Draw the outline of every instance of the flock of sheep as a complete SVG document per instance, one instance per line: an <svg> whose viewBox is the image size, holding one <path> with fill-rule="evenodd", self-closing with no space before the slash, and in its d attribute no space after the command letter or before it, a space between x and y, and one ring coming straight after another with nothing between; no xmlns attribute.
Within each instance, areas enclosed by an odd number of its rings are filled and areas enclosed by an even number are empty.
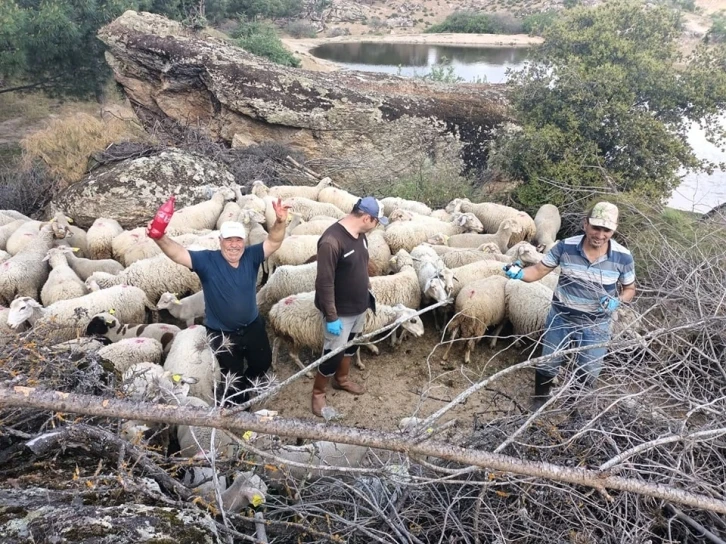
<svg viewBox="0 0 726 544"><path fill-rule="evenodd" d="M203 326L194 324L205 315L199 278L192 271L169 260L146 235L144 226L125 231L114 218L98 218L86 231L77 227L61 212L46 222L36 221L10 210L0 211L0 331L4 341L29 328L42 329L52 343L70 343L76 348L95 352L123 375L126 394L133 398L208 405L214 402L221 375ZM542 330L557 279L556 273L532 284L505 280L502 264L519 260L526 264L536 263L554 242L561 224L557 207L544 205L534 219L525 213L503 205L456 199L440 210L432 210L423 203L396 198L381 200L391 223L368 234L371 284L378 303L376 314L368 313L365 332L371 332L398 321L403 330L393 343L402 342L407 335L420 337L425 330L416 310L433 302L454 299L448 328L452 338L467 338L464 359L468 362L477 339L489 328L511 322L517 335L533 335ZM319 352L323 344L321 315L313 305L317 240L326 228L352 210L358 197L333 186L327 177L314 186L270 186L255 182L249 195L227 187L215 191L209 200L176 211L166 233L189 249L219 249L218 229L223 221L236 220L246 225L248 245L262 242L275 217L271 202L281 198L291 209L287 235L280 249L270 257L261 271L257 301L273 335L273 365L277 364L280 342L288 343L290 356L301 368L300 350L306 348ZM176 430L183 454L194 455L198 449L198 435L209 431L181 427ZM167 310L177 324L157 323L159 310ZM233 439L217 432L220 448ZM129 421L125 428L131 433L137 425Z"/></svg>

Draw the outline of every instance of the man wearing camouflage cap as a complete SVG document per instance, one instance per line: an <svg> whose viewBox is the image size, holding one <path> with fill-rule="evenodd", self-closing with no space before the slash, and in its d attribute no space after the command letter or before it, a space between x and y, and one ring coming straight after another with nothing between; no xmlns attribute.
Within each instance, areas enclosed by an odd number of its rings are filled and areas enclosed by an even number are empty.
<svg viewBox="0 0 726 544"><path fill-rule="evenodd" d="M508 278L530 282L537 281L559 266L561 271L546 324L546 330L543 340L543 356L553 356L536 367L533 410L539 409L548 399L553 379L556 377L564 357L557 357L556 352L573 347L603 344L609 341L612 316L620 304L631 302L635 294L635 273L632 255L624 246L611 239L618 225L618 208L612 203L604 201L596 204L589 210L583 221L584 234L558 241L540 263L526 268L504 267ZM579 351L575 356L577 379L587 387L593 387L602 367L602 362L607 352L606 346Z"/></svg>

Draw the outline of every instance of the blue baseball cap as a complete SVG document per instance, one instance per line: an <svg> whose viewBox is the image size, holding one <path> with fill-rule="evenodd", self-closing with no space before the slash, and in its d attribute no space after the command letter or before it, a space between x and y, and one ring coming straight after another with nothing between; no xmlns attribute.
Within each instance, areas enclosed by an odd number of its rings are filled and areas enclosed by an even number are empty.
<svg viewBox="0 0 726 544"><path fill-rule="evenodd" d="M383 226L388 225L389 221L383 214L383 206L380 201L371 196L367 196L358 200L353 209L361 211L371 216L379 221Z"/></svg>

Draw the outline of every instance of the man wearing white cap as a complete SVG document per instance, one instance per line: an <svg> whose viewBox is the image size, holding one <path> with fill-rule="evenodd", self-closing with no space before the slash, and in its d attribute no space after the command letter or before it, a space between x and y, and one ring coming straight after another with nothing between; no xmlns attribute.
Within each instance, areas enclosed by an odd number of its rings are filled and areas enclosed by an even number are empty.
<svg viewBox="0 0 726 544"><path fill-rule="evenodd" d="M370 307L374 309L368 273L369 254L366 235L380 224L387 225L389 220L383 216L383 206L375 198L368 196L357 201L351 213L329 227L320 238L318 244L315 304L324 316L324 354L343 346L363 331L366 310ZM364 393L364 388L351 380L349 376L352 357L357 353L358 346L353 346L322 363L316 375L312 395L312 412L320 417L326 404L325 394L328 382L333 378L333 387L358 395Z"/></svg>
<svg viewBox="0 0 726 544"><path fill-rule="evenodd" d="M222 224L220 230L220 250L190 251L167 236L154 240L166 255L175 262L191 269L199 276L203 288L205 305L205 325L211 337L211 343L222 371L226 374L235 376L225 397L229 403L241 403L248 397L243 391L249 387L252 381L263 376L271 366L271 350L263 319L259 314L256 302L256 285L259 267L263 261L280 247L284 238L289 208L279 200L273 203L276 220L263 243L245 247L246 231L240 222L227 221ZM225 392L220 388L218 397Z"/></svg>
<svg viewBox="0 0 726 544"><path fill-rule="evenodd" d="M589 210L583 221L584 234L561 240L546 255L540 263L522 269L516 266L505 266L505 273L509 278L530 282L537 281L560 265L561 271L546 324L546 330L543 340L543 356L549 356L569 347L582 347L606 343L610 338L610 323L613 314L620 304L631 302L635 294L635 273L632 255L624 246L611 239L618 225L618 208L612 203L603 201L596 204ZM580 350L576 355L576 377L585 387L593 387L602 367L602 361L608 351L605 347ZM549 396L552 383L564 359L555 356L537 366L535 377L534 410L540 409Z"/></svg>

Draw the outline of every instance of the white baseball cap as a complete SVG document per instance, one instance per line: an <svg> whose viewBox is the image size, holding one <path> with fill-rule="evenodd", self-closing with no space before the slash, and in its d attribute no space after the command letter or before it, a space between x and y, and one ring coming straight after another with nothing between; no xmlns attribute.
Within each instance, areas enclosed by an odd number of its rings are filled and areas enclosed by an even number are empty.
<svg viewBox="0 0 726 544"><path fill-rule="evenodd" d="M241 223L233 221L227 221L222 223L220 230L220 237L225 239L234 237L238 237L244 239L246 238L245 228Z"/></svg>

